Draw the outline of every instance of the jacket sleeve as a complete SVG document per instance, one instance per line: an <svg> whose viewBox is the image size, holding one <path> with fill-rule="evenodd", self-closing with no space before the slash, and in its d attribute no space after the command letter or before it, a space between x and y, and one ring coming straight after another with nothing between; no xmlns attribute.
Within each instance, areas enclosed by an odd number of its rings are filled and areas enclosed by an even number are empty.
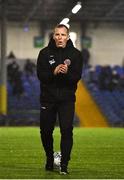
<svg viewBox="0 0 124 180"><path fill-rule="evenodd" d="M81 53L77 53L79 54L76 56L74 61L75 61L73 65L71 66L73 67L68 67L68 71L66 75L65 73L65 77L64 77L66 82L70 84L76 83L81 79L83 64L83 58Z"/></svg>
<svg viewBox="0 0 124 180"><path fill-rule="evenodd" d="M50 67L49 62L48 64L47 54L45 50L41 50L39 53L37 60L37 76L39 80L43 83L50 83L53 79L54 77L52 69Z"/></svg>

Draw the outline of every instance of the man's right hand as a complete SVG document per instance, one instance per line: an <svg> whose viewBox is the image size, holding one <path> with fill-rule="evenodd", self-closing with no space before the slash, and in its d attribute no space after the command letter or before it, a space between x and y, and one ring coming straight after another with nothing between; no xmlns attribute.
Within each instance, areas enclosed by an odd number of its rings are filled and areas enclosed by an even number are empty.
<svg viewBox="0 0 124 180"><path fill-rule="evenodd" d="M68 66L64 64L61 64L57 66L54 71L54 75L56 75L60 73L66 74L68 70Z"/></svg>

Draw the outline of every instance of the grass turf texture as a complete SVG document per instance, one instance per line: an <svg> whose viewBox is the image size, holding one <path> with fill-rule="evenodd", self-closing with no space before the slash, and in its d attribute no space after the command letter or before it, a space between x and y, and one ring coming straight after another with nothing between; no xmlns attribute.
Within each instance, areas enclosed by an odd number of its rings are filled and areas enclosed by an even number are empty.
<svg viewBox="0 0 124 180"><path fill-rule="evenodd" d="M16 128L8 127L8 128L4 127L0 129L0 178L3 179L64 179L62 178L69 179L120 179L124 178L124 130L120 128L74 128L74 143L72 152L72 156L71 160L69 164L69 168L70 174L68 175L61 175L57 172L46 172L44 169L44 165L45 161L44 152L40 142L39 128L35 127ZM54 146L56 151L59 151L59 143L60 137L59 132L59 128L56 128L54 132Z"/></svg>

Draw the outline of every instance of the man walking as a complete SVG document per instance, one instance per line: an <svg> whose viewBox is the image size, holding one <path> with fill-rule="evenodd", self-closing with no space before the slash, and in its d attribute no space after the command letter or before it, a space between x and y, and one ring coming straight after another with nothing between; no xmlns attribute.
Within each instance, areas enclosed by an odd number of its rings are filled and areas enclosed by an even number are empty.
<svg viewBox="0 0 124 180"><path fill-rule="evenodd" d="M40 130L42 143L46 154L46 163L45 168L48 172L53 170L53 163L54 159L53 154L54 154L53 139L53 132L55 125L56 117L58 117L60 128L61 138L60 147L61 155L60 174L68 174L68 163L70 159L71 152L73 143L73 122L75 107L75 93L77 88L77 84L81 77L82 70L82 66L83 62L81 52L74 47L72 42L69 38L69 30L64 24L59 24L54 28L53 36L50 40L48 46L41 50L39 53L37 61L37 75L40 81L41 94L40 97L41 106L40 113Z"/></svg>

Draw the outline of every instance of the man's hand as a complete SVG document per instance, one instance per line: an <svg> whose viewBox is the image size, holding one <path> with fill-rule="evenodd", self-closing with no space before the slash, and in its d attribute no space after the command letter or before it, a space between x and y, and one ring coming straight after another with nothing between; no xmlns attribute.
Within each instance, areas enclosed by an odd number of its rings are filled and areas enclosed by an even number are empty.
<svg viewBox="0 0 124 180"><path fill-rule="evenodd" d="M56 75L60 73L65 74L66 74L68 70L68 66L65 64L61 64L57 66L54 71L54 75Z"/></svg>

